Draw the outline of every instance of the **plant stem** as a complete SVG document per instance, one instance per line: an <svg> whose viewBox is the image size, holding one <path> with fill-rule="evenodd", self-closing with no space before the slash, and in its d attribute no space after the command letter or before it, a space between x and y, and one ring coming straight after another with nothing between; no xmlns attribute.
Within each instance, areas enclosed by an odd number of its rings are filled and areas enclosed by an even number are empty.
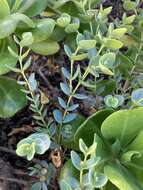
<svg viewBox="0 0 143 190"><path fill-rule="evenodd" d="M73 67L74 62L72 60L71 63L71 70L70 85L70 95L67 102L67 106L65 107L68 107L64 110L63 117L63 121L68 111L68 109L67 109L69 106L73 97L73 96L76 92L80 86L84 81L90 72L90 65L88 65L82 77L82 79L80 79L74 89L73 90L72 83ZM60 144L61 139L61 135L60 134L62 128L63 122L61 125L60 123L59 130L59 134L58 141ZM96 56L99 56L101 52L104 47L104 45L102 45L99 50ZM78 51L78 48L75 52L75 56Z"/></svg>
<svg viewBox="0 0 143 190"><path fill-rule="evenodd" d="M83 171L85 170L81 169L80 172L80 184L81 190L83 187L83 183L82 185L83 179ZM86 162L87 158L87 156L85 154L84 161L81 163L84 164Z"/></svg>
<svg viewBox="0 0 143 190"><path fill-rule="evenodd" d="M22 52L22 47L20 47L20 52L19 61L21 72L21 74L27 85L28 89L30 93L30 95L35 106L36 111L39 116L41 119L41 121L44 127L47 127L47 125L45 121L43 116L42 111L37 104L36 99L35 101L35 96L33 92L30 84L24 72L23 68L23 64L21 63L23 63Z"/></svg>

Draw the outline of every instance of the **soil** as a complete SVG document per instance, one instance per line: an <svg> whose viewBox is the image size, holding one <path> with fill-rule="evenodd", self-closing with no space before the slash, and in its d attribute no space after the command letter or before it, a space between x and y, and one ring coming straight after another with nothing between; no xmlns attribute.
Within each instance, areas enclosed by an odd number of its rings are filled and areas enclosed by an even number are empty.
<svg viewBox="0 0 143 190"><path fill-rule="evenodd" d="M32 177L29 177L28 172L29 172L27 168L34 164L28 162L24 159L16 156L15 151L17 142L23 138L28 136L34 129L34 125L32 122L32 114L30 110L29 111L28 106L18 113L11 119L0 119L0 190L30 190L30 184L36 180ZM57 54L51 57L42 57L38 55L33 55L34 62L32 66L28 72L30 73L34 72L36 73L36 77L39 83L40 90L45 93L49 100L47 117L49 118L52 114L52 110L57 106L57 97L61 95L59 89L59 84L63 79L61 73L60 68L66 64L67 66L68 61L62 51ZM113 6L113 10L110 16L111 21L115 17L121 18L123 13L122 5L120 0L104 0L103 6ZM88 102L83 102L80 107L80 111L84 116L89 115L92 110L91 106L93 98L91 95L91 100ZM55 184L53 189L58 189L57 184ZM82 88L79 90L84 91ZM40 160L40 157L37 158Z"/></svg>

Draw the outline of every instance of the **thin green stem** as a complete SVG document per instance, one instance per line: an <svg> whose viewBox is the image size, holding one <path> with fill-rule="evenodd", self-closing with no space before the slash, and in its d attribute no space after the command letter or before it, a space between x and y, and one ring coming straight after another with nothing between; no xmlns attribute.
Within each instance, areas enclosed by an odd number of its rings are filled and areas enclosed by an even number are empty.
<svg viewBox="0 0 143 190"><path fill-rule="evenodd" d="M36 111L39 116L44 127L48 126L47 125L45 121L43 116L42 111L37 104L36 99L35 101L35 96L32 90L32 88L27 78L23 69L23 64L22 51L22 47L20 47L20 52L19 61L21 72L21 74L27 85L27 87L30 93L30 95L32 99L35 106Z"/></svg>
<svg viewBox="0 0 143 190"><path fill-rule="evenodd" d="M83 187L83 174L84 170L82 168L80 171L80 184L81 190ZM87 158L87 156L85 154L84 161L81 163L84 164L86 162Z"/></svg>
<svg viewBox="0 0 143 190"><path fill-rule="evenodd" d="M74 89L71 91L72 88L70 88L70 95L68 99L66 107L67 107L64 111L63 115L63 119L64 121L66 114L67 116L68 109L67 109L69 106L74 95L80 86L84 81L90 72L90 65L88 65L82 77L78 82ZM62 128L63 124L64 123L60 124L59 129L59 134L58 141L60 144L61 139L61 135L60 132ZM104 47L104 45L102 45L99 50L97 55L95 56L99 56L101 52ZM73 66L74 62L71 61L71 77L73 74L72 75L73 70ZM75 53L77 53L78 49L77 49ZM70 82L70 85L72 85L72 82Z"/></svg>

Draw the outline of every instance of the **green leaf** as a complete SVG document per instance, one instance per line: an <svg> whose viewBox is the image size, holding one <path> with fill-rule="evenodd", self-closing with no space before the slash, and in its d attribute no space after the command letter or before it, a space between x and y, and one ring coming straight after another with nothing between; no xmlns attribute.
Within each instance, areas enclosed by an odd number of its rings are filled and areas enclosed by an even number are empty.
<svg viewBox="0 0 143 190"><path fill-rule="evenodd" d="M133 16L130 16L126 17L128 16L123 17L123 24L126 24L124 25L128 24L127 25L129 24L132 24L136 17L136 15L131 15Z"/></svg>
<svg viewBox="0 0 143 190"><path fill-rule="evenodd" d="M66 34L64 30L62 29L64 28L62 28L57 25L56 25L50 37L51 40L59 42L65 39Z"/></svg>
<svg viewBox="0 0 143 190"><path fill-rule="evenodd" d="M65 179L66 182L71 186L72 190L75 189L79 190L80 189L80 185L78 179L73 177L68 177L68 175Z"/></svg>
<svg viewBox="0 0 143 190"><path fill-rule="evenodd" d="M54 41L47 40L45 41L40 42L36 43L33 43L30 47L34 52L42 55L52 55L58 52L60 48L58 43Z"/></svg>
<svg viewBox="0 0 143 190"><path fill-rule="evenodd" d="M31 45L34 41L34 39L31 32L26 32L22 34L22 39L20 43L20 44L22 47Z"/></svg>
<svg viewBox="0 0 143 190"><path fill-rule="evenodd" d="M135 151L131 150L131 151L126 152L123 154L122 155L121 159L124 164L125 162L125 164L132 161L132 159L136 158L134 159L139 158L141 157L141 153L139 151Z"/></svg>
<svg viewBox="0 0 143 190"><path fill-rule="evenodd" d="M133 10L135 10L137 5L137 3L129 0L125 0L127 1L124 1L123 5L124 9L128 11Z"/></svg>
<svg viewBox="0 0 143 190"><path fill-rule="evenodd" d="M104 172L105 174L113 184L121 190L142 190L142 187L139 185L138 185L133 176L131 176L127 170L127 169L120 165L114 164L108 164L108 165L104 167Z"/></svg>
<svg viewBox="0 0 143 190"><path fill-rule="evenodd" d="M71 16L69 14L65 13L63 13L57 20L57 24L61 27L66 27L69 23L70 25L71 20Z"/></svg>
<svg viewBox="0 0 143 190"><path fill-rule="evenodd" d="M96 43L96 40L80 40L78 43L79 50L80 49L82 49L87 50L95 47Z"/></svg>
<svg viewBox="0 0 143 190"><path fill-rule="evenodd" d="M30 134L29 138L34 141L36 145L35 148L36 153L41 155L43 154L49 149L51 142L50 138L48 134L40 133L35 133L31 135Z"/></svg>
<svg viewBox="0 0 143 190"><path fill-rule="evenodd" d="M90 145L93 143L94 135L95 133L100 134L100 129L102 122L114 111L112 110L109 109L105 110L99 111L91 116L80 126L75 134L75 141L78 142L79 142L79 139L81 138L87 143L85 144L89 146Z"/></svg>
<svg viewBox="0 0 143 190"><path fill-rule="evenodd" d="M119 49L123 47L123 43L121 41L114 39L105 39L104 42L104 44L107 48L112 49Z"/></svg>
<svg viewBox="0 0 143 190"><path fill-rule="evenodd" d="M12 49L14 50L15 54L17 54L17 48L13 40L11 39L13 38L8 37L10 38L7 38L0 40L0 75L4 74L10 71L11 69L9 68L14 68L17 62L18 58L19 57L15 57L12 55L11 54L8 49L8 46Z"/></svg>
<svg viewBox="0 0 143 190"><path fill-rule="evenodd" d="M70 89L68 85L68 84L61 82L60 85L60 87L63 93L69 96L70 94Z"/></svg>
<svg viewBox="0 0 143 190"><path fill-rule="evenodd" d="M117 98L112 96L113 95L107 95L104 99L104 101L107 107L116 108L118 107L119 103L118 99Z"/></svg>
<svg viewBox="0 0 143 190"><path fill-rule="evenodd" d="M82 153L84 153L84 155L86 155L88 150L88 148L82 139L79 139L79 148Z"/></svg>
<svg viewBox="0 0 143 190"><path fill-rule="evenodd" d="M31 73L28 79L29 85L30 83L31 91L34 92L36 90L38 85L37 86L37 82L35 78L35 73Z"/></svg>
<svg viewBox="0 0 143 190"><path fill-rule="evenodd" d="M42 18L44 19L40 19L36 21L36 27L32 30L31 31L34 38L34 43L40 42L48 39L52 34L54 30L55 26L55 24L56 24L54 20L50 18Z"/></svg>
<svg viewBox="0 0 143 190"><path fill-rule="evenodd" d="M114 29L111 33L111 36L114 38L120 39L127 31L127 29L125 28L116 28L118 29Z"/></svg>
<svg viewBox="0 0 143 190"><path fill-rule="evenodd" d="M109 190L120 190L112 184L113 183L108 182L106 185L106 189Z"/></svg>
<svg viewBox="0 0 143 190"><path fill-rule="evenodd" d="M96 94L101 96L105 96L112 93L115 89L116 85L116 84L115 80L112 79L108 80L107 79L103 80L97 81L96 86Z"/></svg>
<svg viewBox="0 0 143 190"><path fill-rule="evenodd" d="M98 67L104 74L113 76L114 74L112 71L105 66L101 64L100 63Z"/></svg>
<svg viewBox="0 0 143 190"><path fill-rule="evenodd" d="M95 186L96 188L100 188L106 185L106 184L108 180L108 179L105 175L98 173L96 176L96 182Z"/></svg>
<svg viewBox="0 0 143 190"><path fill-rule="evenodd" d="M71 160L68 160L64 165L61 170L60 176L60 180L65 179L68 177L73 177L77 179L79 178L79 172L73 165Z"/></svg>
<svg viewBox="0 0 143 190"><path fill-rule="evenodd" d="M77 32L79 28L80 25L79 20L80 19L76 18L71 22L73 23L70 23L70 24L66 26L65 31L66 33L70 33Z"/></svg>
<svg viewBox="0 0 143 190"><path fill-rule="evenodd" d="M33 143L31 144L24 144L17 148L16 153L17 155L23 157L23 156L27 156L27 160L31 160L34 156L35 152L35 144Z"/></svg>
<svg viewBox="0 0 143 190"><path fill-rule="evenodd" d="M21 86L17 84L17 81L9 78L7 77L2 77L1 75L0 80L0 100L1 98L0 105L0 117L3 118L8 118L14 116L16 112L17 112L23 108L26 104L27 103L25 95L21 92Z"/></svg>
<svg viewBox="0 0 143 190"><path fill-rule="evenodd" d="M101 131L105 139L112 140L114 140L119 139L121 143L121 146L124 147L135 138L138 133L143 129L143 121L142 116L143 112L143 108L137 108L139 109L127 110L129 111L125 110L118 111L112 114L106 119L104 121L102 124L101 129Z"/></svg>
<svg viewBox="0 0 143 190"><path fill-rule="evenodd" d="M33 1L26 0L23 4L18 11L23 13L31 17L35 16L39 14L47 7L48 3L48 1L46 0L38 1L40 0L31 0Z"/></svg>
<svg viewBox="0 0 143 190"><path fill-rule="evenodd" d="M106 182L107 184L108 179L105 175L100 173L96 173L96 170L93 168L89 170L89 175L88 173L89 177L90 184L92 184L92 186L96 188L100 188L104 186L105 186Z"/></svg>
<svg viewBox="0 0 143 190"><path fill-rule="evenodd" d="M12 34L15 30L16 28L17 23L14 19L13 20L11 16L8 16L6 17L2 20L0 20L0 39L2 39L7 37Z"/></svg>
<svg viewBox="0 0 143 190"><path fill-rule="evenodd" d="M70 15L76 17L74 16L78 16L78 13L81 12L83 6L80 2L73 0L68 0L64 1L59 0L53 3L53 8L59 11L64 13L68 13Z"/></svg>
<svg viewBox="0 0 143 190"><path fill-rule="evenodd" d="M87 161L81 164L81 169L87 170L88 169L92 168L98 165L101 159L99 158L101 157L94 157L87 160Z"/></svg>
<svg viewBox="0 0 143 190"><path fill-rule="evenodd" d="M106 15L110 14L112 10L112 6L108 7L104 9L103 9L102 13L105 15Z"/></svg>
<svg viewBox="0 0 143 190"><path fill-rule="evenodd" d="M135 105L139 106L143 106L143 88L139 88L139 89L133 91L131 95L131 100Z"/></svg>
<svg viewBox="0 0 143 190"><path fill-rule="evenodd" d="M68 123L72 121L76 118L77 114L75 113L68 113L65 117L63 121L64 125L66 123Z"/></svg>
<svg viewBox="0 0 143 190"><path fill-rule="evenodd" d="M64 45L64 50L67 56L70 57L72 56L72 50L68 45Z"/></svg>
<svg viewBox="0 0 143 190"><path fill-rule="evenodd" d="M23 22L31 28L35 27L34 26L34 25L33 21L30 18L25 15L19 13L15 13L13 14L12 14L8 16L1 20L0 21L0 39L1 39L5 38L9 36L13 33L15 32L17 25L21 20Z"/></svg>
<svg viewBox="0 0 143 190"><path fill-rule="evenodd" d="M122 159L123 157L125 162L125 157L127 162L127 157L129 161L133 161L131 163L136 165L138 169L139 172L139 168L141 172L142 170L143 155L142 151L143 147L142 137L143 139L143 129L136 137L128 146L126 150L128 152L126 152L122 155ZM137 171L136 166L134 169L136 173ZM138 177L142 179L142 177L140 176Z"/></svg>
<svg viewBox="0 0 143 190"><path fill-rule="evenodd" d="M116 58L116 54L114 53L108 53L104 54L103 56L101 56L99 60L100 64L101 64L108 68L113 68L115 63Z"/></svg>
<svg viewBox="0 0 143 190"><path fill-rule="evenodd" d="M72 189L68 183L67 184L66 180L61 180L60 183L60 188L63 190L72 190Z"/></svg>
<svg viewBox="0 0 143 190"><path fill-rule="evenodd" d="M81 159L79 155L74 151L71 151L71 159L73 164L76 169L80 171L81 167Z"/></svg>
<svg viewBox="0 0 143 190"><path fill-rule="evenodd" d="M22 140L17 144L17 148L16 153L20 156L26 156L28 160L32 160L34 156L35 153L42 155L43 154L49 149L51 143L49 135L44 133L35 133L26 138Z"/></svg>
<svg viewBox="0 0 143 190"><path fill-rule="evenodd" d="M123 75L126 79L130 79L131 77L130 73L132 69L133 65L132 60L128 57L122 54L121 54L117 56L117 60L119 63L118 68L117 66L117 70L119 70L119 72L123 74Z"/></svg>
<svg viewBox="0 0 143 190"><path fill-rule="evenodd" d="M10 10L9 6L7 2L7 0L1 0L0 3L0 19L2 19L9 15L10 14Z"/></svg>
<svg viewBox="0 0 143 190"><path fill-rule="evenodd" d="M83 54L75 55L73 54L71 57L72 60L75 61L79 61L83 60L87 58L87 54L85 53L81 53Z"/></svg>
<svg viewBox="0 0 143 190"><path fill-rule="evenodd" d="M141 151L141 153L142 153L141 149L142 151L143 145L143 141L142 140L143 134L143 130L141 130L133 141L129 144L128 149L128 150L132 150Z"/></svg>
<svg viewBox="0 0 143 190"><path fill-rule="evenodd" d="M55 119L57 123L62 124L63 116L62 117L62 112L60 110L56 109L53 111L54 120Z"/></svg>
<svg viewBox="0 0 143 190"><path fill-rule="evenodd" d="M10 17L11 17L13 21L15 21L17 25L21 20L23 22L31 28L34 28L35 26L34 22L27 16L23 14L19 13L13 13L15 14L11 14Z"/></svg>

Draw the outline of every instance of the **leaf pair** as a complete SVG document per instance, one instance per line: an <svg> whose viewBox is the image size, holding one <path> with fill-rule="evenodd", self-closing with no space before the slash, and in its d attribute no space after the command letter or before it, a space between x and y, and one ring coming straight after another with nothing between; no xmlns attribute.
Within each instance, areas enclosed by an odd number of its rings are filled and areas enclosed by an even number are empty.
<svg viewBox="0 0 143 190"><path fill-rule="evenodd" d="M50 147L50 143L51 143L49 135L42 133L37 133L33 134L26 138L20 141L17 145L17 149L16 151L17 155L22 156L22 157L25 156L28 160L32 160L35 154L35 153L40 154L40 155L45 153L49 148Z"/></svg>

